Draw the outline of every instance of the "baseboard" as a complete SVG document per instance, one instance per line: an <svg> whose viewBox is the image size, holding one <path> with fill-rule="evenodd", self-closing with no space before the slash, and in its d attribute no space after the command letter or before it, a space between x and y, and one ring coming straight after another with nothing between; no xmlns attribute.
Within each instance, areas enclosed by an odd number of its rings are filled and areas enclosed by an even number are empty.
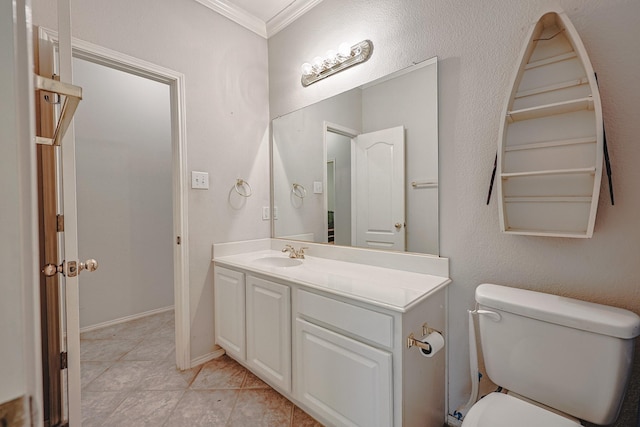
<svg viewBox="0 0 640 427"><path fill-rule="evenodd" d="M204 355L191 360L191 364L190 365L192 368L224 355L226 351L220 347L216 345L214 351L210 353Z"/></svg>
<svg viewBox="0 0 640 427"><path fill-rule="evenodd" d="M174 305L144 312L132 315L93 325L81 328L80 329L80 333L88 332L110 326L153 315L169 311L174 310Z"/></svg>

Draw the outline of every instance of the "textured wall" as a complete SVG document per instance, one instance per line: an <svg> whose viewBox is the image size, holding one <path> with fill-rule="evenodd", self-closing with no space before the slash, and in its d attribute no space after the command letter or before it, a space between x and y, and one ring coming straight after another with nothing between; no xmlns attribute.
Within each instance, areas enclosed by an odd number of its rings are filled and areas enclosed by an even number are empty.
<svg viewBox="0 0 640 427"><path fill-rule="evenodd" d="M440 184L440 254L451 259L451 276L449 316L449 410L466 401L470 387L468 376L467 309L473 307L474 288L483 281L550 292L623 307L640 313L640 229L638 215L640 208L640 169L633 165L640 160L640 146L637 141L640 130L636 105L640 97L637 73L640 68L640 55L637 46L640 39L640 3L636 0L497 0L469 1L324 0L320 5L269 40L270 115L275 117L437 54L439 61ZM593 239L580 240L503 235L499 232L497 200L485 205L488 184L496 150L501 111L527 30L546 9L558 5L566 11L582 38L599 78L610 153L613 165L616 206L609 204L605 177ZM371 39L375 47L372 58L366 63L306 88L299 84L299 65L344 41L355 42L365 38ZM633 413L638 400L637 393L625 407L625 414ZM630 418L623 418L618 425L631 425ZM640 382L636 373L632 382Z"/></svg>
<svg viewBox="0 0 640 427"><path fill-rule="evenodd" d="M186 89L187 170L207 171L210 175L210 190L189 190L189 255L191 330L191 357L195 358L210 353L213 348L213 268L211 262L211 243L268 237L270 232L268 221L260 221L260 207L269 205L267 48L265 40L192 0L118 0L108 1L85 0L72 2L72 33L74 37L184 73ZM57 29L56 1L34 0L33 5L34 24ZM236 205L231 192L237 178L247 179L253 188L253 196Z"/></svg>

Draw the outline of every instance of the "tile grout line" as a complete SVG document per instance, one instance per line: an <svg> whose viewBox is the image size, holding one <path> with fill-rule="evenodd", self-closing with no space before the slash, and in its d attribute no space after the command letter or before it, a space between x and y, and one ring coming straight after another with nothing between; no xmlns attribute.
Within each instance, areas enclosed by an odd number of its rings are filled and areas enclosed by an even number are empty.
<svg viewBox="0 0 640 427"><path fill-rule="evenodd" d="M231 410L229 413L228 419L226 420L225 425L228 426L231 422L231 420L235 411L238 400L240 396L240 392L242 391L242 386L245 382L247 377L247 372L245 369L244 373L244 377L242 382L241 383L240 387L235 394L235 399L232 406Z"/></svg>

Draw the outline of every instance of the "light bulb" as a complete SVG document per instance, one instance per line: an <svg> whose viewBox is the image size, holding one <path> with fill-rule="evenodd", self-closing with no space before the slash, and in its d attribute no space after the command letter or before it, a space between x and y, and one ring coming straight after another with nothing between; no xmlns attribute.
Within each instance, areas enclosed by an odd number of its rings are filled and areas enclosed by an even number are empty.
<svg viewBox="0 0 640 427"><path fill-rule="evenodd" d="M303 75L311 75L313 72L313 68L311 64L309 63L304 63L303 65L302 63L301 70Z"/></svg>
<svg viewBox="0 0 640 427"><path fill-rule="evenodd" d="M313 64L313 71L316 73L320 73L324 68L324 60L323 58L318 56L319 57L315 57L312 62Z"/></svg>
<svg viewBox="0 0 640 427"><path fill-rule="evenodd" d="M351 56L351 47L348 43L344 42L346 43L341 43L338 48L338 53L341 58L347 58Z"/></svg>
<svg viewBox="0 0 640 427"><path fill-rule="evenodd" d="M325 57L326 55L325 63L330 67L336 64L337 62L337 58L338 54L337 51L331 49L326 52Z"/></svg>

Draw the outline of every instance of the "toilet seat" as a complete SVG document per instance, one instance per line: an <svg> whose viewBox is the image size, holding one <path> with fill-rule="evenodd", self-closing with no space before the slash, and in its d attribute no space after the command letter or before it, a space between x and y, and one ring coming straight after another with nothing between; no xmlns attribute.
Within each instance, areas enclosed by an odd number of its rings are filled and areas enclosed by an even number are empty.
<svg viewBox="0 0 640 427"><path fill-rule="evenodd" d="M581 427L580 423L574 420L547 410L510 395L494 392L484 397L475 404L464 418L462 425L464 427L512 427L516 425L519 427Z"/></svg>

